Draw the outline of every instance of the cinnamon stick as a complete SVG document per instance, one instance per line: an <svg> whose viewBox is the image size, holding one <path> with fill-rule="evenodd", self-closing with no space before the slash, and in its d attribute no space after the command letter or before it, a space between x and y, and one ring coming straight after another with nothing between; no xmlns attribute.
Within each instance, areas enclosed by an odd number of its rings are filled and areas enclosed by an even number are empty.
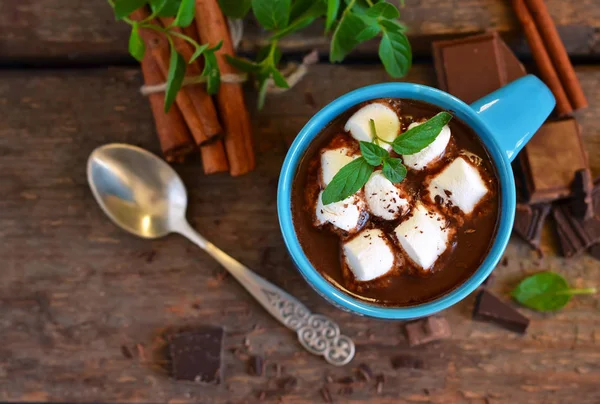
<svg viewBox="0 0 600 404"><path fill-rule="evenodd" d="M211 96L205 90L202 84L188 86L185 90L193 91L194 95L192 100L201 119L205 133L209 139L214 136L223 134L223 130L219 122L216 110ZM186 76L193 77L201 76L202 69L196 60L194 63L188 64L194 52L193 47L183 39L178 37L172 37L176 49L188 63L186 72ZM175 19L171 17L161 17L160 20L164 28L170 26ZM169 29L183 34L185 32L179 27L174 26Z"/></svg>
<svg viewBox="0 0 600 404"><path fill-rule="evenodd" d="M205 174L212 174L220 172L225 172L229 170L229 166L223 142L221 139L216 139L215 141L206 143L200 147L203 169Z"/></svg>
<svg viewBox="0 0 600 404"><path fill-rule="evenodd" d="M195 141L200 145L219 133L206 133L201 118L200 113L203 109L205 97L202 93L206 94L203 88L199 86L185 86L180 89L175 98L175 102L181 111L185 121ZM151 29L140 29L139 32L147 48L151 53L164 76L167 77L170 63L170 50L168 42L164 36ZM131 14L131 18L138 21L145 19L150 15L146 8L142 8L135 11Z"/></svg>
<svg viewBox="0 0 600 404"><path fill-rule="evenodd" d="M560 80L573 107L577 109L588 107L588 103L570 60L566 50L548 10L544 0L526 0L528 8L533 18L551 59L555 66Z"/></svg>
<svg viewBox="0 0 600 404"><path fill-rule="evenodd" d="M522 26L535 61L543 80L551 90L555 97L558 113L564 115L571 113L573 109L559 78L540 35L536 27L532 17L523 0L511 0L514 11Z"/></svg>
<svg viewBox="0 0 600 404"><path fill-rule="evenodd" d="M252 138L250 117L244 99L243 91L240 84L222 82L217 97L219 111L225 131L225 147L230 167L230 173L234 176L245 174L255 168L255 161ZM238 73L236 69L227 63L224 55L234 55L234 51L226 20L219 7L217 0L196 0L196 16L198 33L202 42L214 46L223 39L223 45L216 55L219 68L222 74Z"/></svg>
<svg viewBox="0 0 600 404"><path fill-rule="evenodd" d="M159 93L149 95L150 106L154 117L156 129L163 154L167 162L183 162L188 155L194 151L196 147L179 109L174 105L166 114L164 111L164 94ZM164 82L165 78L150 53L147 53L141 63L144 80L147 85L156 85Z"/></svg>

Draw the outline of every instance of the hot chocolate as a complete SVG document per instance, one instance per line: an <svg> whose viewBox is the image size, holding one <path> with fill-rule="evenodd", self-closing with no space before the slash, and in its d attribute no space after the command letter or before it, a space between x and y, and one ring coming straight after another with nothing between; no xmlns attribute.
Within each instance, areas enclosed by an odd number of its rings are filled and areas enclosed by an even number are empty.
<svg viewBox="0 0 600 404"><path fill-rule="evenodd" d="M333 285L358 299L385 306L408 306L427 302L447 293L469 278L483 261L494 239L499 215L499 192L495 169L485 148L472 129L455 117L437 130L426 146L415 147L408 140L414 138L415 127L429 128L441 111L438 107L418 101L402 99L380 99L358 105L335 119L313 140L297 170L292 189L292 213L295 230L305 254L314 267ZM386 163L378 166L364 148L366 143L375 144L374 153L382 155ZM402 154L398 154L392 141L406 135ZM356 178L346 179L342 187L341 177L349 173L348 164L355 168ZM338 199L331 199L331 190L338 191ZM353 181L363 178L358 191ZM339 190L355 186L350 194Z"/></svg>

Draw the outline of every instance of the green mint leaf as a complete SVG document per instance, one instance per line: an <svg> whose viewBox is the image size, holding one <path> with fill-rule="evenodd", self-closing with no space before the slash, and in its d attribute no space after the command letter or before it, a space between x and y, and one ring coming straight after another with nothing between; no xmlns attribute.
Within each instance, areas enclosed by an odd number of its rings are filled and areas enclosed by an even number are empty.
<svg viewBox="0 0 600 404"><path fill-rule="evenodd" d="M193 63L199 57L207 50L209 45L207 43L196 48L190 59L188 63Z"/></svg>
<svg viewBox="0 0 600 404"><path fill-rule="evenodd" d="M379 56L388 74L395 78L400 78L406 75L412 64L412 53L410 44L405 34L400 32L394 32L384 29L382 39L379 48Z"/></svg>
<svg viewBox="0 0 600 404"><path fill-rule="evenodd" d="M398 183L404 180L407 174L407 168L403 165L401 160L397 158L386 158L383 163L383 169L382 171L384 176L393 183Z"/></svg>
<svg viewBox="0 0 600 404"><path fill-rule="evenodd" d="M182 0L151 0L149 1L152 12L157 14L160 17L175 17L177 14L181 4Z"/></svg>
<svg viewBox="0 0 600 404"><path fill-rule="evenodd" d="M538 311L556 311L564 307L569 301L572 295L579 294L592 294L596 293L596 288L580 289L570 289L565 279L557 273L551 272L541 272L528 277L521 281L512 292L512 296L516 301L525 306Z"/></svg>
<svg viewBox="0 0 600 404"><path fill-rule="evenodd" d="M320 2L315 2L299 16L292 19L289 25L283 29L276 32L270 39L278 39L282 37L290 34L304 28L309 25L317 18L322 16L326 12L326 8L325 4L319 1Z"/></svg>
<svg viewBox="0 0 600 404"><path fill-rule="evenodd" d="M315 4L315 0L294 0L292 3L291 7L290 16L290 21L292 21L297 18L303 14L311 7Z"/></svg>
<svg viewBox="0 0 600 404"><path fill-rule="evenodd" d="M116 0L114 6L114 12L117 19L122 19L130 15L134 11L146 5L147 0Z"/></svg>
<svg viewBox="0 0 600 404"><path fill-rule="evenodd" d="M369 25L356 35L356 40L360 42L366 41L374 38L381 32L381 28L376 24L371 24L373 25Z"/></svg>
<svg viewBox="0 0 600 404"><path fill-rule="evenodd" d="M219 5L222 11L227 17L239 19L244 18L250 9L251 7L251 0L219 0Z"/></svg>
<svg viewBox="0 0 600 404"><path fill-rule="evenodd" d="M393 19L398 18L400 14L397 8L393 5L389 3L385 2L381 2L374 5L367 10L366 9L365 15L369 17L376 18Z"/></svg>
<svg viewBox="0 0 600 404"><path fill-rule="evenodd" d="M322 194L322 202L325 205L343 200L352 195L363 187L368 180L374 169L362 156L345 165L333 178Z"/></svg>
<svg viewBox="0 0 600 404"><path fill-rule="evenodd" d="M392 143L392 147L395 152L402 155L408 155L417 153L433 142L439 134L444 126L452 119L452 115L447 112L441 112L439 113L422 124L414 127L408 130L396 138Z"/></svg>
<svg viewBox="0 0 600 404"><path fill-rule="evenodd" d="M264 106L268 84L268 77L264 77L261 79L259 79L259 83L258 100L257 105L258 103L258 109L261 110Z"/></svg>
<svg viewBox="0 0 600 404"><path fill-rule="evenodd" d="M356 38L356 34L364 30L367 25L361 17L351 12L345 12L338 24L333 34L330 46L330 62L341 62L349 52L361 42Z"/></svg>
<svg viewBox="0 0 600 404"><path fill-rule="evenodd" d="M404 33L407 29L407 27L398 21L396 20L379 20L378 23L382 28L383 29L393 33Z"/></svg>
<svg viewBox="0 0 600 404"><path fill-rule="evenodd" d="M334 22L336 21L340 5L340 0L327 0L326 28L324 31L329 32L333 26Z"/></svg>
<svg viewBox="0 0 600 404"><path fill-rule="evenodd" d="M223 45L223 40L220 40L214 47L207 49L213 52L220 50Z"/></svg>
<svg viewBox="0 0 600 404"><path fill-rule="evenodd" d="M369 164L375 167L381 165L386 158L389 158L389 153L383 148L371 142L359 141L362 156L367 162Z"/></svg>
<svg viewBox="0 0 600 404"><path fill-rule="evenodd" d="M229 55L225 55L226 61L232 66L239 70L244 72L255 73L260 71L262 67L258 64L254 62L250 61L246 59L235 57Z"/></svg>
<svg viewBox="0 0 600 404"><path fill-rule="evenodd" d="M173 22L173 26L184 27L189 26L192 22L195 16L195 0L182 0L175 19Z"/></svg>
<svg viewBox="0 0 600 404"><path fill-rule="evenodd" d="M291 0L252 0L252 9L255 16L258 21L265 29L274 31L276 30L285 28L288 24L290 14Z"/></svg>
<svg viewBox="0 0 600 404"><path fill-rule="evenodd" d="M171 46L171 53L169 69L167 80L167 85L165 93L165 102L164 107L166 113L168 111L175 100L176 96L182 85L185 76L186 66L185 59Z"/></svg>
<svg viewBox="0 0 600 404"><path fill-rule="evenodd" d="M204 54L204 68L202 72L201 76L206 78L207 93L212 95L217 93L219 89L220 83L220 72L217 61L216 56L214 52L215 48L211 48L206 50Z"/></svg>
<svg viewBox="0 0 600 404"><path fill-rule="evenodd" d="M146 50L145 45L141 37L140 37L137 23L132 28L129 40L129 52L137 61L141 62L144 57L145 51Z"/></svg>
<svg viewBox="0 0 600 404"><path fill-rule="evenodd" d="M281 88L289 88L289 85L286 80L284 76L273 66L271 69L271 76L275 85L276 85Z"/></svg>

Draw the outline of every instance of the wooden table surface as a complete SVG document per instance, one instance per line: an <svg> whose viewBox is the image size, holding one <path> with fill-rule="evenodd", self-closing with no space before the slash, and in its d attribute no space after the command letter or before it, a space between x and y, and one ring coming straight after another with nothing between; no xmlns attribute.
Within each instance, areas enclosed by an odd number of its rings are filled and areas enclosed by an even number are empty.
<svg viewBox="0 0 600 404"><path fill-rule="evenodd" d="M335 402L540 403L600 403L600 303L597 297L578 297L557 314L541 314L519 309L533 321L524 337L489 324L472 321L473 295L444 312L453 330L452 339L409 349L401 323L361 318L337 310L320 298L298 275L284 247L276 216L276 189L280 165L296 133L319 108L353 88L390 80L374 57L377 48L371 43L362 46L348 65L317 64L294 90L269 98L263 112L254 110L255 91L248 89L256 141L258 169L247 177L204 176L197 160L176 167L190 191L189 218L194 226L221 248L303 301L311 310L333 317L358 346L355 360L347 367L337 369L303 351L292 334L270 317L219 265L183 238L174 236L152 241L137 239L116 228L97 207L86 183L85 162L91 150L109 142L126 142L159 152L148 103L138 92L141 80L138 66L126 55L127 27L115 22L108 4L100 0L7 0L0 3L0 401L191 402L222 403L255 402L263 390L266 401L314 403L323 401L319 391L327 382ZM429 52L431 40L497 29L526 64L532 59L511 10L503 0L407 0L402 19L408 24L418 60L405 81L436 85ZM600 4L596 0L547 0L591 104L578 115L594 175L600 172ZM163 362L152 353L160 348L161 335L170 330L207 324L225 326L224 383L215 387L172 381L162 372ZM559 272L576 285L600 285L600 264L587 255L567 260L558 256L552 231L548 227L543 238L543 260L514 236L506 252L506 265L497 268L492 289L503 297L527 274L546 269ZM326 41L317 27L284 41L285 51L296 56L315 47L326 52ZM377 394L374 381L354 383L351 393L339 379L355 375L353 368L362 362L386 376L382 392ZM250 376L247 371L247 357L261 354L268 362L265 377ZM252 53L262 39L259 30L249 21L242 51ZM421 367L393 369L390 359L397 356L420 357ZM279 387L290 375L297 379L296 387L285 389Z"/></svg>

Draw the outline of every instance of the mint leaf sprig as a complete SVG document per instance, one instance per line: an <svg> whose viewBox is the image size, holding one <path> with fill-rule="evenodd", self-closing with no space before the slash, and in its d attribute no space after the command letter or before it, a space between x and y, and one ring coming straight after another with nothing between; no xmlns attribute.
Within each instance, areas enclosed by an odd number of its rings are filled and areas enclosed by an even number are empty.
<svg viewBox="0 0 600 404"><path fill-rule="evenodd" d="M528 277L521 281L517 287L512 292L512 297L521 304L531 309L543 312L556 311L564 307L570 300L573 295L586 294L593 294L597 293L597 289L593 287L580 289L570 288L567 282L563 277L556 273L547 271L535 274Z"/></svg>
<svg viewBox="0 0 600 404"><path fill-rule="evenodd" d="M346 165L335 175L322 194L322 201L324 205L341 201L354 194L364 186L376 167L382 166L382 174L393 183L398 183L404 180L407 174L407 169L400 158L390 156L389 152L378 144L382 142L391 145L393 150L400 155L408 155L417 153L431 144L437 137L445 125L452 119L452 115L444 111L439 113L422 124L412 128L397 137L391 143L378 136L374 120L370 118L369 122L373 140L370 142L360 141L361 156Z"/></svg>

